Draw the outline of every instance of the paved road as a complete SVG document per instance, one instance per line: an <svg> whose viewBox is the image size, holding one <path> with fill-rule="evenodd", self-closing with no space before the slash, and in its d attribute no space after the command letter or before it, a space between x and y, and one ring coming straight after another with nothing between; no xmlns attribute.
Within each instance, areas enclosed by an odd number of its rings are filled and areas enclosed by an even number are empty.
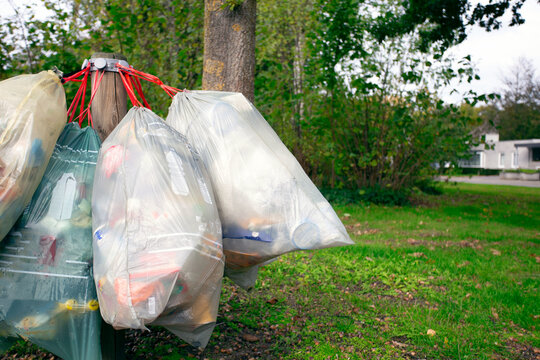
<svg viewBox="0 0 540 360"><path fill-rule="evenodd" d="M532 187L540 188L540 181L532 181L516 180L500 179L498 175L493 176L454 176L449 179L450 182L458 182L478 184L503 185L517 186ZM440 181L446 181L447 177L445 176L438 179Z"/></svg>

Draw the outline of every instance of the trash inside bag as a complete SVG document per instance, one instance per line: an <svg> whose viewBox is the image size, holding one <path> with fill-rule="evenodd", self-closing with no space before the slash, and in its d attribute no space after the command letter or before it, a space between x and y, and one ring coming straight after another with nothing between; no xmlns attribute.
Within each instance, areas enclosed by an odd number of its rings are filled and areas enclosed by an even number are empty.
<svg viewBox="0 0 540 360"><path fill-rule="evenodd" d="M199 157L181 135L148 109L133 107L103 144L99 157L94 185L94 196L92 200L94 240L94 271L101 312L104 320L116 328L134 328L145 329L148 324L162 325L194 346L205 347L215 324L224 266L220 223L211 186Z"/></svg>
<svg viewBox="0 0 540 360"><path fill-rule="evenodd" d="M335 246L352 244L346 230L330 205L310 180L296 160L255 107L240 93L201 91L177 93L169 110L167 122L174 128L187 137L188 141L196 147L207 167L213 185L223 229L223 243L226 262L226 273L241 286L248 287L254 284L257 274L256 267L282 254L296 250L317 249Z"/></svg>
<svg viewBox="0 0 540 360"><path fill-rule="evenodd" d="M93 179L100 143L97 133L91 128L80 129L77 123L69 123L65 127L58 140L42 180L18 223L0 245L0 320L0 329L4 330L5 335L20 336L65 359L101 359L100 342L100 332L101 322L92 271L92 249L91 204Z"/></svg>
<svg viewBox="0 0 540 360"><path fill-rule="evenodd" d="M31 75L21 75L0 82L0 240L4 238L28 204L42 177L56 142L66 122L66 106L64 89L59 79L52 71Z"/></svg>

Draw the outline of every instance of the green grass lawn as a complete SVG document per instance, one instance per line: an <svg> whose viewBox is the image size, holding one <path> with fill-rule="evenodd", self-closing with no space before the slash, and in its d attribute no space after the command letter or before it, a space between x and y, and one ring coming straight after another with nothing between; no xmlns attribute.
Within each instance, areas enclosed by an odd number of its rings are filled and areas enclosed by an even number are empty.
<svg viewBox="0 0 540 360"><path fill-rule="evenodd" d="M540 359L540 247L540 189L502 186L460 184L444 186L444 195L417 195L411 207L392 207L363 204L335 207L357 245L341 248L289 254L262 269L255 289L245 292L225 280L217 326L206 350L200 353L161 328L153 328L150 334L129 330L127 340L128 358L175 359L192 357L212 359L267 359L271 358L302 359ZM9 353L37 351L21 344Z"/></svg>

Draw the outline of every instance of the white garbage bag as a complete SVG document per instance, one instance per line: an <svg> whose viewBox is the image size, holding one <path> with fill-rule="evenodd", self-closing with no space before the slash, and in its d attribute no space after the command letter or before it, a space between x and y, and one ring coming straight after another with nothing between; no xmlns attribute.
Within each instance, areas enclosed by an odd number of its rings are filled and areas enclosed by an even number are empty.
<svg viewBox="0 0 540 360"><path fill-rule="evenodd" d="M226 274L243 287L250 287L255 283L258 266L282 254L296 250L317 249L352 244L346 230L330 205L305 173L297 161L255 107L240 93L200 91L177 93L169 110L167 121L171 126L187 137L188 141L196 147L207 167L213 185L223 229L223 242L226 261Z"/></svg>
<svg viewBox="0 0 540 360"><path fill-rule="evenodd" d="M42 177L56 142L66 122L66 105L64 89L57 75L50 71L37 74L17 76L0 82L0 240L4 238L28 204Z"/></svg>
<svg viewBox="0 0 540 360"><path fill-rule="evenodd" d="M152 323L162 325L194 346L205 347L216 322L224 266L220 223L211 186L204 167L198 156L183 137L148 109L135 107L131 109L102 145L96 171L92 204L94 239L94 272L101 312L104 320L116 328L143 328Z"/></svg>

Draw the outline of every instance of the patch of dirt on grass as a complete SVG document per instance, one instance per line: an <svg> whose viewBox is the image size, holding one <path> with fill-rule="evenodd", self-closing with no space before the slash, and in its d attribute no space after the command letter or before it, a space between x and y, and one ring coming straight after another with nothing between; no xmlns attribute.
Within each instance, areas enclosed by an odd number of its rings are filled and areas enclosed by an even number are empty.
<svg viewBox="0 0 540 360"><path fill-rule="evenodd" d="M380 231L379 229L371 228L367 222L359 223L361 222L355 222L357 223L346 224L345 226L349 234L352 235L360 236L365 235L371 235L379 233Z"/></svg>
<svg viewBox="0 0 540 360"><path fill-rule="evenodd" d="M274 359L278 358L270 348L278 346L280 342L280 337L285 334L286 329L272 328L261 328L257 330L247 328L243 324L226 321L218 317L218 323L207 347L203 351L190 345L179 339L173 334L161 327L153 327L151 333L140 330L128 330L126 336L126 359L144 360L159 359L172 353L176 353L185 358L205 359L209 358L218 359ZM279 352L284 355L284 350Z"/></svg>
<svg viewBox="0 0 540 360"><path fill-rule="evenodd" d="M510 338L506 343L507 349L513 354L515 354L517 359L536 360L540 360L540 349L535 347L524 344L519 342L514 338Z"/></svg>

